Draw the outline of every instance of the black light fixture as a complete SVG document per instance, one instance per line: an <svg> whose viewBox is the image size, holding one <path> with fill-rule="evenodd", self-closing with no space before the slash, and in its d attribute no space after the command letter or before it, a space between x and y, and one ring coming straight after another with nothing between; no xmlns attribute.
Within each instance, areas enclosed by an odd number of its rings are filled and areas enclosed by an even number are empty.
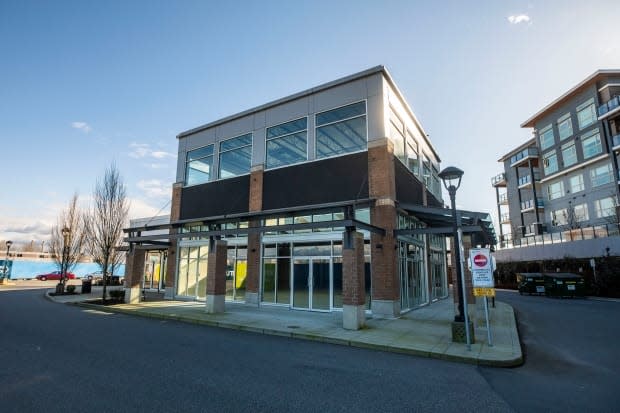
<svg viewBox="0 0 620 413"><path fill-rule="evenodd" d="M453 223L453 249L455 256L455 264L457 277L458 311L453 321L460 322L464 322L464 302L465 298L462 286L462 279L463 275L461 269L461 244L459 234L459 221L457 218L457 214L455 202L455 198L456 192L460 186L462 177L464 172L458 168L450 166L442 170L438 176L442 179L443 183L449 194L451 203Z"/></svg>

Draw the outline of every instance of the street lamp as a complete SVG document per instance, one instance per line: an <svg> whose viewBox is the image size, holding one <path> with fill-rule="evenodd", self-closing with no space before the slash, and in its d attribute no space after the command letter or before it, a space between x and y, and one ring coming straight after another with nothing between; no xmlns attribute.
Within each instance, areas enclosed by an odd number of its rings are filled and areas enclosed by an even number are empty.
<svg viewBox="0 0 620 413"><path fill-rule="evenodd" d="M6 257L4 262L4 266L2 275L2 279L8 279L8 271L7 267L9 256L9 251L12 245L12 241L8 240L7 242L6 240Z"/></svg>
<svg viewBox="0 0 620 413"><path fill-rule="evenodd" d="M459 234L460 221L457 218L457 214L455 202L455 198L456 192L460 186L461 180L464 172L456 167L447 167L438 174L442 180L444 185L448 192L450 197L453 221L453 234L454 236L453 249L455 256L455 264L457 277L458 311L454 319L455 322L464 322L464 302L465 298L462 284L461 255L461 244Z"/></svg>
<svg viewBox="0 0 620 413"><path fill-rule="evenodd" d="M68 227L63 227L61 232L63 237L63 250L61 270L61 282L63 291L64 293L64 286L66 282L66 275L68 264L68 252L69 244L68 246L69 241L68 240L71 232Z"/></svg>

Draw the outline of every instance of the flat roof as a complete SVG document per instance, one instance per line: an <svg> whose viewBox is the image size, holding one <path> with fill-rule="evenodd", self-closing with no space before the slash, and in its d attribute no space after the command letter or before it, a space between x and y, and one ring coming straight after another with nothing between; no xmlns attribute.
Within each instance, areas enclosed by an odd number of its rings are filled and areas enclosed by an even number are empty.
<svg viewBox="0 0 620 413"><path fill-rule="evenodd" d="M534 123L549 111L554 109L564 101L595 81L599 78L605 75L620 75L620 69L600 69L595 72L566 92L529 118L520 125L522 128L529 127L534 127Z"/></svg>
<svg viewBox="0 0 620 413"><path fill-rule="evenodd" d="M536 142L535 138L532 138L527 141L516 148L510 151L501 157L498 161L499 162L503 162L507 159L508 159L513 155L523 150L524 149L533 145L535 146Z"/></svg>
<svg viewBox="0 0 620 413"><path fill-rule="evenodd" d="M405 98L388 71L383 65L379 65L314 87L243 111L202 125L182 132L177 135L177 140L193 134L231 121L243 117L281 105L285 103L311 95L332 88L364 78L372 75L381 73L396 92L403 103L403 105L413 120L415 124L420 130L424 139L439 162L441 162L440 158L421 124L413 112Z"/></svg>

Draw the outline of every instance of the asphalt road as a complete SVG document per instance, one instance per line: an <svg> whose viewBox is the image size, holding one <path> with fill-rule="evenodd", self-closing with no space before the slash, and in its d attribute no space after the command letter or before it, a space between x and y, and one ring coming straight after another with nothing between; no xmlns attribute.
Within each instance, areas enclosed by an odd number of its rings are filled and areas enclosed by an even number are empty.
<svg viewBox="0 0 620 413"><path fill-rule="evenodd" d="M112 411L159 412L291 411L302 412L400 412L583 411L587 404L589 411L614 411L619 399L618 394L610 391L619 381L618 362L611 359L618 340L609 341L611 327L583 339L574 339L575 348L553 341L582 332L566 323L530 324L537 312L553 314L561 310L546 311L548 307L574 306L581 317L571 322L589 328L598 324L587 318L610 322L609 316L620 309L620 304L573 300L556 302L540 297L509 296L525 323L527 362L523 367L508 369L479 368L475 366L216 328L113 314L53 303L44 298L42 290L0 291L0 409L4 412L108 412ZM532 339L546 325L553 329L550 337ZM587 351L595 348L594 339L608 350ZM544 350L529 349L542 344L549 346ZM594 400L586 394L593 391Z"/></svg>

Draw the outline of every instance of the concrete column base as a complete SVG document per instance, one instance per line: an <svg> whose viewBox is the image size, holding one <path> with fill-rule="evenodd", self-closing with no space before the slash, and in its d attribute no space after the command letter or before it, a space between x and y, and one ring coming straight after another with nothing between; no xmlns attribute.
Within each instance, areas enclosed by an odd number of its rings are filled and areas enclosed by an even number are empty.
<svg viewBox="0 0 620 413"><path fill-rule="evenodd" d="M212 314L225 312L225 295L209 295L209 293L206 297L206 312Z"/></svg>
<svg viewBox="0 0 620 413"><path fill-rule="evenodd" d="M174 299L174 295L173 288L171 285L171 287L167 287L164 291L164 299L166 300L170 300Z"/></svg>
<svg viewBox="0 0 620 413"><path fill-rule="evenodd" d="M465 326L465 322L461 322L453 321L452 324L452 341L460 343L466 343L467 341ZM471 344L475 343L474 327L472 322L470 319L469 323L470 337L470 342Z"/></svg>
<svg viewBox="0 0 620 413"><path fill-rule="evenodd" d="M137 287L127 287L123 290L125 290L125 303L130 304L136 304L140 303L141 299L141 296L142 292L140 286L135 286Z"/></svg>
<svg viewBox="0 0 620 413"><path fill-rule="evenodd" d="M343 328L349 330L359 330L365 326L365 305L348 305L344 304L343 307Z"/></svg>
<svg viewBox="0 0 620 413"><path fill-rule="evenodd" d="M377 300L373 299L371 303L371 310L374 318L394 318L400 316L400 302L396 300Z"/></svg>
<svg viewBox="0 0 620 413"><path fill-rule="evenodd" d="M245 302L246 304L259 305L259 294L255 292L247 292L246 290L245 297Z"/></svg>

